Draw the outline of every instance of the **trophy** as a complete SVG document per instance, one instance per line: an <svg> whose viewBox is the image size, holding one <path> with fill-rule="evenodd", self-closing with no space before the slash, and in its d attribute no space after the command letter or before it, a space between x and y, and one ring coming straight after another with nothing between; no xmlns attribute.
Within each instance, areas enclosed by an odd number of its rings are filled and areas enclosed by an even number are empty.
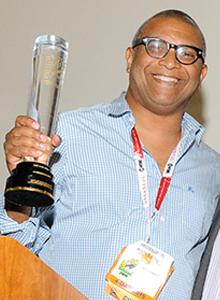
<svg viewBox="0 0 220 300"><path fill-rule="evenodd" d="M28 115L37 121L40 125L40 131L51 137L54 133L60 95L60 91L62 86L65 72L68 54L68 44L64 39L54 35L41 35L36 38L33 49L32 62L32 74L31 91L28 108ZM53 188L54 190L53 176L50 171L48 164L37 161L30 157L26 157L23 162L19 163L7 180L6 184L5 193L6 202L13 205L35 207L48 206L53 204Z"/></svg>

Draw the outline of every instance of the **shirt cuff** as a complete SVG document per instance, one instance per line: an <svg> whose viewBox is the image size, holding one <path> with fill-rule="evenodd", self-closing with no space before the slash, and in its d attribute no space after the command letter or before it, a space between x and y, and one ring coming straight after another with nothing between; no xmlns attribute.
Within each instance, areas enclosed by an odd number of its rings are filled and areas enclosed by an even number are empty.
<svg viewBox="0 0 220 300"><path fill-rule="evenodd" d="M31 217L26 221L22 223L18 223L12 219L8 216L6 211L1 206L0 211L0 235L9 236L17 240L33 252L38 253L49 238L50 236L50 230L44 222L40 216L39 218Z"/></svg>

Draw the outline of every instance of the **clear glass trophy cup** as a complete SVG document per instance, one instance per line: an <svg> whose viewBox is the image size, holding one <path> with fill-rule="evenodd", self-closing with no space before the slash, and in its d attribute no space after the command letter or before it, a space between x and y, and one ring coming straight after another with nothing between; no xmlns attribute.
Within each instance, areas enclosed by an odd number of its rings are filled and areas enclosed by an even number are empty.
<svg viewBox="0 0 220 300"><path fill-rule="evenodd" d="M54 134L58 109L58 105L65 72L68 54L68 44L64 39L54 35L42 35L37 37L34 43L32 59L32 72L31 93L28 106L28 115L40 123L40 131L51 137ZM53 177L47 162L34 161L32 157L26 157L23 162L19 163L16 168L12 172L11 176L7 179L5 191L5 196L8 202L20 206L28 206L35 207L48 206L53 204L53 192L54 188Z"/></svg>

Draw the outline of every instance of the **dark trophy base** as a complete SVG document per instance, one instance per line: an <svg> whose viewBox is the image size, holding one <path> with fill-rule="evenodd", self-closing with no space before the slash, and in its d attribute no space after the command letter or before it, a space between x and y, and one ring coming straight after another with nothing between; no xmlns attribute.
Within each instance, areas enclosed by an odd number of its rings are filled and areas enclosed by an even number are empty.
<svg viewBox="0 0 220 300"><path fill-rule="evenodd" d="M16 168L13 171L11 176L7 179L5 191L5 195L6 201L12 204L20 206L40 207L52 205L54 201L53 196L54 183L52 181L53 177L48 166L42 163L25 161L18 164Z"/></svg>

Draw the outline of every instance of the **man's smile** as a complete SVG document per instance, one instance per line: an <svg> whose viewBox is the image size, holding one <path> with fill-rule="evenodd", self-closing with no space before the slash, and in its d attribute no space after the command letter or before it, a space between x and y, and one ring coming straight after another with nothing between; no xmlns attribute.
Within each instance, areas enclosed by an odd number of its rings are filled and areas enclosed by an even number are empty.
<svg viewBox="0 0 220 300"><path fill-rule="evenodd" d="M165 75L157 74L152 74L153 78L157 80L155 81L158 81L170 84L176 84L181 80L175 77Z"/></svg>

